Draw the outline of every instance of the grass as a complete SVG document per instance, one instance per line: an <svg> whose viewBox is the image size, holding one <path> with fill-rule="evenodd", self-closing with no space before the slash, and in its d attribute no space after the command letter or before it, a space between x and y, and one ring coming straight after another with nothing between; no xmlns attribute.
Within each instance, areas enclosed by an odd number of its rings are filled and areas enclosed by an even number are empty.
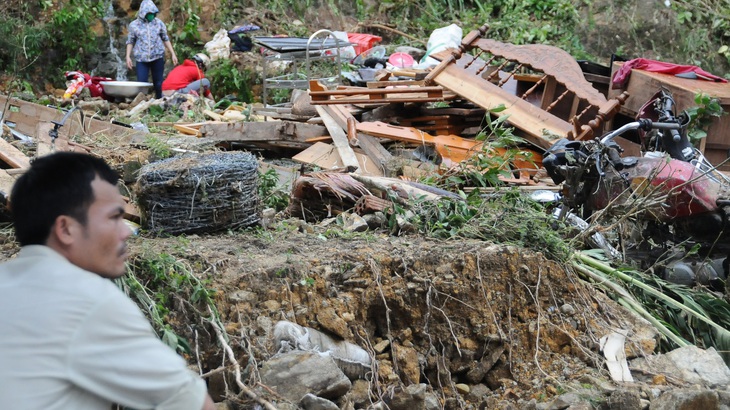
<svg viewBox="0 0 730 410"><path fill-rule="evenodd" d="M190 320L196 322L207 316L209 311L214 312L214 317L209 320L220 321L213 298L216 292L207 280L198 278L193 272L201 269L194 269L186 260L177 258L171 254L157 251L147 247L143 252L130 260L127 275L116 280L119 287L131 298L136 301L151 322L159 337L173 349L189 354L191 350L189 343L181 334L189 318L178 317L178 306L183 306L182 312L192 311L197 319Z"/></svg>

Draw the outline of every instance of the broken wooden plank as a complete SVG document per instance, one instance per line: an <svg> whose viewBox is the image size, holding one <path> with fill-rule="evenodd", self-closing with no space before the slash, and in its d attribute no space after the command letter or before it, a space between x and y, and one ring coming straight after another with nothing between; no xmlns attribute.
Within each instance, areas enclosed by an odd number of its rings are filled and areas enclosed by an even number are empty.
<svg viewBox="0 0 730 410"><path fill-rule="evenodd" d="M377 139L369 135L362 133L356 133L357 145L374 161L382 167L383 167L392 159L392 155L383 147ZM349 129L349 121L355 121L355 128L356 130L357 121L347 108L341 105L322 106L330 114L343 129Z"/></svg>
<svg viewBox="0 0 730 410"><path fill-rule="evenodd" d="M30 167L30 159L23 153L14 146L9 143L0 137L0 159L12 168L19 168L24 169Z"/></svg>
<svg viewBox="0 0 730 410"><path fill-rule="evenodd" d="M389 81L371 81L366 83L366 88L380 88L402 86L425 86L425 82L422 80L395 80Z"/></svg>
<svg viewBox="0 0 730 410"><path fill-rule="evenodd" d="M470 77L463 74L461 69L447 60L443 60L440 65L444 65L433 79L437 83L451 90L457 94L487 110L493 109L501 105L507 108L499 114L504 115L509 114L509 123L527 134L526 139L536 146L545 149L549 148L557 139L567 137L571 132L573 128L570 124L550 113L543 110L516 96L511 95L498 86L479 77Z"/></svg>
<svg viewBox="0 0 730 410"><path fill-rule="evenodd" d="M37 124L41 122L61 121L67 112L56 108L52 108L14 98L0 95L0 107L9 107L3 114L3 118L8 122L15 124L15 130L30 136L34 136ZM93 134L104 134L114 137L119 141L128 142L133 135L139 135L143 133L132 128L119 125L89 117L84 114L83 127L81 123L81 111L73 113L59 130L59 135L69 136Z"/></svg>
<svg viewBox="0 0 730 410"><path fill-rule="evenodd" d="M307 139L321 136L327 134L327 130L324 126L297 122L285 121L265 121L263 122L246 122L211 124L204 124L200 129L203 137L216 141L225 142L254 142L287 141L301 143L306 147L310 145L306 141Z"/></svg>
<svg viewBox="0 0 730 410"><path fill-rule="evenodd" d="M389 103L398 102L415 102L442 101L446 100L443 88L438 86L422 87L378 88L373 89L369 88L353 88L329 90L316 80L311 80L310 85L311 105L336 104L340 104L344 103L355 104ZM330 97L341 97L333 99Z"/></svg>
<svg viewBox="0 0 730 410"><path fill-rule="evenodd" d="M177 131L181 133L186 135L190 135L198 137L202 136L202 134L200 130L196 128L192 127L188 125L174 124L172 124L172 127Z"/></svg>
<svg viewBox="0 0 730 410"><path fill-rule="evenodd" d="M354 167L353 172L357 172L359 165L358 161L351 147L345 131L325 109L320 106L316 106L315 108L322 119L333 141L335 147L339 153L340 159L345 167Z"/></svg>
<svg viewBox="0 0 730 410"><path fill-rule="evenodd" d="M336 148L332 145L321 142L320 141L308 148L291 158L293 160L300 163L314 165L326 170L340 169L345 167L340 158ZM383 176L383 172L380 166L372 161L367 155L355 152L354 154L358 162L358 168L362 174L366 175Z"/></svg>
<svg viewBox="0 0 730 410"><path fill-rule="evenodd" d="M0 169L0 195L3 199L7 200L9 197L12 190L12 187L17 177L8 173L5 169Z"/></svg>
<svg viewBox="0 0 730 410"><path fill-rule="evenodd" d="M476 153L484 152L489 155L498 156L505 156L506 149L499 147L484 147L482 142L453 135L440 135L434 136L412 127L401 127L379 122L365 122L356 124L358 130L369 134L400 141L409 142L414 144L433 145L442 158L445 166L450 167L469 158ZM530 173L535 173L542 165L542 156L534 151L523 149L523 151L529 152L529 156L517 155L510 159L512 166L525 178L529 178Z"/></svg>

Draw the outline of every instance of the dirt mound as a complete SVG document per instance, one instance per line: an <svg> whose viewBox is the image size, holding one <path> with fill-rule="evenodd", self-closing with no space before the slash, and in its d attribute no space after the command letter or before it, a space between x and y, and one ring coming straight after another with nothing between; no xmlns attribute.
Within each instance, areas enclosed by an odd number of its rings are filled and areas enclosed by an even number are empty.
<svg viewBox="0 0 730 410"><path fill-rule="evenodd" d="M477 241L435 241L413 236L393 237L369 233L350 238L334 235L332 228L307 226L291 220L291 229L254 234L190 237L185 240L137 238L131 246L139 253L142 248L183 258L207 273L213 288L217 289L216 304L240 364L248 363L244 376L258 381L258 367L276 352L271 335L273 324L285 319L342 338L368 350L377 360L376 375L369 393L373 401L395 386L426 383L447 402L494 405L500 401L545 400L593 374L605 379L597 352L598 340L614 326L633 330L619 308L596 293L560 265L538 254L507 246L499 246ZM222 355L217 345L198 340L203 373L220 367ZM211 377L210 388L218 401L227 395L224 377L220 373ZM456 385L468 385L478 396L458 394Z"/></svg>

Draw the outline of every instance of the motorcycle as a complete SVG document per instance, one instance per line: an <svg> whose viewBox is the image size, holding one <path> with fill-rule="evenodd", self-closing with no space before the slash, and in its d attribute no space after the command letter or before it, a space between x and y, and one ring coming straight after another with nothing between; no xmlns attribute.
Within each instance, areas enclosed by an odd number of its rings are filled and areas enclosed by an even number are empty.
<svg viewBox="0 0 730 410"><path fill-rule="evenodd" d="M691 143L687 135L688 116L685 112L675 117L672 95L661 89L642 109L636 119L596 139L587 141L559 140L545 153L543 164L548 174L556 184L561 184L560 205L555 211L555 216L585 230L592 228L589 242L605 250L610 258L639 261L643 269L652 268L666 280L691 286L698 282L716 288L723 288L728 276L728 256L730 252L730 181L713 167ZM638 132L644 156L620 156L623 151L615 139L632 131ZM613 229L600 228L608 223Z"/></svg>

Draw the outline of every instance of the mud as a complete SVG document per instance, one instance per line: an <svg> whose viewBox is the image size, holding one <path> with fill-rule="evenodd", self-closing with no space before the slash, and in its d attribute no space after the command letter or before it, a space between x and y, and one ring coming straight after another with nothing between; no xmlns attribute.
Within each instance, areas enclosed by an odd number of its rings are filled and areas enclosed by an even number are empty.
<svg viewBox="0 0 730 410"><path fill-rule="evenodd" d="M273 231L162 239L141 237L132 240L133 259L143 253L168 253L189 263L200 278L206 280L215 291L215 303L240 364L245 367L244 380L258 381L258 369L277 349L272 342L272 327L278 320L287 320L328 333L366 348L377 360L376 373L369 396L373 402L394 387L426 382L443 400L443 405L495 405L500 402L544 401L571 388L607 378L598 349L598 340L614 328L632 329L635 343L627 349L635 355L649 352L656 345L651 337L643 339L621 308L594 291L563 266L534 253L513 247L474 241L433 241L416 236L394 237L373 233L335 237L336 228L304 225L296 221L286 221ZM178 309L178 332L196 344L199 357L188 357L204 373L222 366L222 352L203 327L197 337L191 334L190 312ZM216 400L223 400L236 390L232 381L217 373L208 384ZM473 397L456 392L456 385L478 386L490 394Z"/></svg>

